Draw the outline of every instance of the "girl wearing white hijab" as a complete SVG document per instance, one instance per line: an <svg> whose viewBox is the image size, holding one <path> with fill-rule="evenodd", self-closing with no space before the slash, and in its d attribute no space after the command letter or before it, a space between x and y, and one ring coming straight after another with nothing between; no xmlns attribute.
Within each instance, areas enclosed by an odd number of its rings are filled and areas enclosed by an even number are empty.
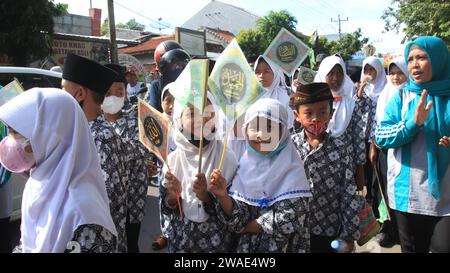
<svg viewBox="0 0 450 273"><path fill-rule="evenodd" d="M376 127L376 109L378 99L386 84L387 80L385 71L380 61L375 57L372 56L365 59L362 65L363 69L361 73L360 79L361 85L358 93L368 98L367 103L367 110L364 118L367 122L366 134L366 138L370 143L374 138L374 134Z"/></svg>
<svg viewBox="0 0 450 273"><path fill-rule="evenodd" d="M360 78L361 85L358 91L358 96L363 96L366 100L362 117L366 125L364 136L365 138L367 150L366 154L369 158L366 163L365 168L365 172L367 191L367 199L375 199L376 204L376 193L378 192L378 188L373 170L373 165L376 160L376 148L374 139L375 137L375 132L377 125L376 115L377 101L387 82L385 71L380 61L375 57L372 56L365 59L362 66L363 69Z"/></svg>
<svg viewBox="0 0 450 273"><path fill-rule="evenodd" d="M173 135L177 149L168 155L169 170L164 166L165 178L160 188L161 204L161 212L171 221L166 231L169 241L168 248L169 252L195 252L199 253L224 252L229 252L231 244L231 233L227 231L227 226L219 222L214 208L216 201L213 195L209 193L206 181L211 175L214 169L218 167L224 145L216 136L218 130L216 121L219 111L214 103L213 97L208 92L208 100L203 117L205 123L202 158L202 174L198 174L199 152L199 138L202 119L197 109L190 104L184 107L175 101L173 118L175 127ZM222 172L227 181L231 181L235 174L237 167L237 162L232 152L227 150L225 156ZM178 203L181 203L181 210L184 215L179 215ZM177 195L181 195L181 202L177 202Z"/></svg>
<svg viewBox="0 0 450 273"><path fill-rule="evenodd" d="M230 188L227 194L226 182L228 179L215 172L210 183L211 190L218 198L221 206L217 207L221 220L229 226L234 232L241 233L237 251L246 253L251 252L309 252L308 217L309 201L312 196L309 184L306 177L303 164L292 142L287 124L288 115L286 109L279 101L267 97L259 100L247 110L242 130L246 140L247 149L239 162L239 168Z"/></svg>
<svg viewBox="0 0 450 273"><path fill-rule="evenodd" d="M286 108L288 113L288 117L287 124L289 129L293 128L294 120L294 116L289 106L290 97L288 88L285 81L285 77L283 71L280 69L268 59L261 55L255 62L254 66L254 70L257 77L261 84L268 92L262 98L271 98L279 101Z"/></svg>
<svg viewBox="0 0 450 273"><path fill-rule="evenodd" d="M108 198L96 148L85 116L75 99L60 89L43 89L33 88L0 107L0 120L10 128L10 134L0 145L0 162L15 172L30 170L30 177L25 186L22 203L21 248L22 252L62 252L66 251L83 252L115 252L117 232L110 214ZM18 162L27 163L17 165Z"/></svg>
<svg viewBox="0 0 450 273"><path fill-rule="evenodd" d="M328 126L328 129L332 137L339 138L350 147L353 152L353 160L356 167L356 177L358 188L362 189L364 182L364 168L363 166L366 162L366 141L364 137L365 123L363 120L363 110L366 100L364 96L353 96L354 84L346 72L346 67L342 58L336 55L325 57L321 63L317 74L314 81L317 82L326 82L330 88L334 98L333 105L334 112L331 120Z"/></svg>

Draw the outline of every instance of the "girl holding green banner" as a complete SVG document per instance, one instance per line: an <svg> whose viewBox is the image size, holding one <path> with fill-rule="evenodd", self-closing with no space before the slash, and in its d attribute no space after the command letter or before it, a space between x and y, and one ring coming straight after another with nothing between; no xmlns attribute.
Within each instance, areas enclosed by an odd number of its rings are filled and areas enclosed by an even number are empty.
<svg viewBox="0 0 450 273"><path fill-rule="evenodd" d="M183 252L210 253L215 252L222 253L231 251L231 234L225 225L219 222L214 208L217 203L216 199L208 190L207 183L214 169L218 167L224 147L223 142L216 137L216 117L219 110L215 105L213 97L208 92L208 97L203 115L200 114L198 109L189 102L184 106L175 100L173 113L174 127L173 136L177 149L168 155L168 166L164 167L165 178L160 188L161 204L161 212L170 223L165 231L169 237L168 249L170 253ZM226 150L225 159L226 164L222 166L222 175L230 182L237 169L237 162L232 152ZM202 174L198 172L200 139L201 133L202 121L205 125L203 143L203 150L201 154L201 166ZM183 214L179 213L181 204ZM178 196L181 196L181 202L179 202Z"/></svg>

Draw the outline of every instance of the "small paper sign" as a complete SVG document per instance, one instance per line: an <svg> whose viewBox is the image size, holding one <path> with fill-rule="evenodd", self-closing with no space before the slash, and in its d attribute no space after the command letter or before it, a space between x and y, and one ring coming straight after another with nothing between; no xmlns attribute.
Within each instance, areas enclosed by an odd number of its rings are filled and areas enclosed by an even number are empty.
<svg viewBox="0 0 450 273"><path fill-rule="evenodd" d="M266 57L278 66L290 77L300 65L304 61L308 55L310 48L298 38L284 28L282 28L265 52L264 55Z"/></svg>

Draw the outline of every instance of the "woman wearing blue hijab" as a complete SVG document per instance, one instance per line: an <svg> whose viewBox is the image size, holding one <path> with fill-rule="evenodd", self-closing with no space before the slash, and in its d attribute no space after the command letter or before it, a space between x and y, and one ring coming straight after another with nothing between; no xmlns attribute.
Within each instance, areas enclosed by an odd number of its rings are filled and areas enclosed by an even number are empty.
<svg viewBox="0 0 450 273"><path fill-rule="evenodd" d="M394 210L397 221L402 252L450 252L450 121L450 54L444 41L436 37L423 36L416 39L408 44L405 49L405 60L408 66L409 77L405 87L388 102L384 115L376 132L376 141L383 149L394 148L395 166L388 176L388 192L389 206Z"/></svg>

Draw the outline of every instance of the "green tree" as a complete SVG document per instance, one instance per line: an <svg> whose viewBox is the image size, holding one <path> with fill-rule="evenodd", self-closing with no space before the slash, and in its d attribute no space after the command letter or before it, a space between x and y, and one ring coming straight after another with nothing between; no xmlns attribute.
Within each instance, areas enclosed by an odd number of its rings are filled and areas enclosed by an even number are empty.
<svg viewBox="0 0 450 273"><path fill-rule="evenodd" d="M102 24L101 26L101 30L100 31L102 36L107 35L109 32L109 22L108 18L105 18L105 19Z"/></svg>
<svg viewBox="0 0 450 273"><path fill-rule="evenodd" d="M263 54L277 34L283 27L301 39L304 40L306 36L296 31L297 19L286 10L283 10L278 12L270 11L268 15L257 20L257 27L255 31L254 29L248 30L244 30L238 33L237 38L239 44L245 55L246 55L249 62L253 62L259 55Z"/></svg>
<svg viewBox="0 0 450 273"><path fill-rule="evenodd" d="M262 44L261 41L263 40L261 32L258 31L253 29L248 29L250 30L243 30L239 32L237 36L237 40L239 45L243 51L249 63L256 61L257 57L263 53L265 49Z"/></svg>
<svg viewBox="0 0 450 273"><path fill-rule="evenodd" d="M32 61L46 57L51 53L52 38L54 25L53 16L60 16L67 13L68 4L56 4L51 0L2 0L0 3L0 55L6 56L9 63L19 66L26 66Z"/></svg>
<svg viewBox="0 0 450 273"><path fill-rule="evenodd" d="M258 19L257 24L257 30L261 33L262 39L262 46L265 50L269 46L271 42L276 36L282 28L286 28L289 31L295 35L297 35L296 27L297 23L297 19L286 10L283 10L278 12L270 11L268 15Z"/></svg>
<svg viewBox="0 0 450 273"><path fill-rule="evenodd" d="M330 53L330 48L328 40L326 37L319 37L316 45L313 49L316 56L319 54L325 54L329 55ZM314 38L315 37L311 36L308 41L308 45L312 47L312 43Z"/></svg>
<svg viewBox="0 0 450 273"><path fill-rule="evenodd" d="M145 25L139 23L133 18L128 21L129 22L123 23L119 23L115 25L117 26L115 27L124 29L137 30L142 31L145 29Z"/></svg>
<svg viewBox="0 0 450 273"><path fill-rule="evenodd" d="M361 28L354 32L347 34L343 36L338 40L330 42L329 44L325 46L331 54L340 54L344 60L351 60L351 55L358 51L368 42L368 38L362 38Z"/></svg>
<svg viewBox="0 0 450 273"><path fill-rule="evenodd" d="M404 42L408 39L410 39L416 35L420 36L425 35L437 36L441 38L449 45L450 43L450 2L447 0L392 0L392 5L385 10L381 18L385 21L385 29L388 31L394 30L398 32L401 28L406 35L402 42Z"/></svg>

